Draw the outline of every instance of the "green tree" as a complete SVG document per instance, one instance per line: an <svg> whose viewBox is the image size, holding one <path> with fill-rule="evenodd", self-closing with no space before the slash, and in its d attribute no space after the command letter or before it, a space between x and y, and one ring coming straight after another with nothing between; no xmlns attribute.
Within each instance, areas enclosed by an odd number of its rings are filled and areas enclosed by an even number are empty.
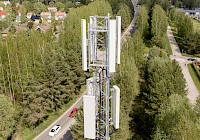
<svg viewBox="0 0 200 140"><path fill-rule="evenodd" d="M56 2L55 4L58 11L62 10L66 7L65 6L64 4L60 2Z"/></svg>
<svg viewBox="0 0 200 140"><path fill-rule="evenodd" d="M5 4L2 2L0 2L0 7L1 7L5 8Z"/></svg>
<svg viewBox="0 0 200 140"><path fill-rule="evenodd" d="M38 15L47 8L45 6L44 4L40 2L36 2L34 5L34 11L36 15Z"/></svg>
<svg viewBox="0 0 200 140"><path fill-rule="evenodd" d="M181 39L183 48L186 52L187 50L187 53L192 55L199 54L200 54L200 46L199 48L200 44L200 35L197 31L196 33L190 33L185 36Z"/></svg>
<svg viewBox="0 0 200 140"><path fill-rule="evenodd" d="M65 6L66 8L70 8L74 7L74 4L70 1L66 1Z"/></svg>
<svg viewBox="0 0 200 140"><path fill-rule="evenodd" d="M143 38L147 37L149 33L148 34L149 30L149 26L148 19L149 19L148 12L146 6L141 6L138 14L137 21L137 28L141 33L143 37Z"/></svg>
<svg viewBox="0 0 200 140"><path fill-rule="evenodd" d="M151 24L151 33L153 37L156 36L160 38L162 38L164 34L165 32L166 34L167 28L168 23L167 25L167 23L166 14L164 10L158 5L155 5L153 9Z"/></svg>
<svg viewBox="0 0 200 140"><path fill-rule="evenodd" d="M15 129L16 120L15 119L15 109L12 103L7 100L6 96L1 94L0 97L0 120L1 118L0 125L0 138L7 139L10 135L11 137L11 135Z"/></svg>
<svg viewBox="0 0 200 140"><path fill-rule="evenodd" d="M161 106L159 110L159 114L157 115L156 116L156 130L154 136L153 134L153 139L157 140L158 138L163 139L191 139L196 140L200 138L199 129L199 119L196 115L189 102L187 98L176 94L174 94L169 97Z"/></svg>
<svg viewBox="0 0 200 140"><path fill-rule="evenodd" d="M49 3L49 7L54 7L55 5L54 1L50 1Z"/></svg>
<svg viewBox="0 0 200 140"><path fill-rule="evenodd" d="M160 5L161 5L164 10L165 10L167 14L168 16L169 9L170 7L169 0L162 0Z"/></svg>
<svg viewBox="0 0 200 140"><path fill-rule="evenodd" d="M130 24L131 20L131 13L130 9L126 4L120 3L119 6L119 11L117 13L118 16L121 16L122 20L121 27L122 30L126 30L124 29Z"/></svg>
<svg viewBox="0 0 200 140"><path fill-rule="evenodd" d="M79 114L77 115L78 114L73 114L75 115L75 119L77 123L71 126L70 129L73 136L74 140L84 139L84 115L83 108L82 106L78 108L78 110Z"/></svg>
<svg viewBox="0 0 200 140"><path fill-rule="evenodd" d="M23 1L22 4L23 7L26 8L27 12L28 12L32 11L34 7L33 8L33 4L29 1Z"/></svg>
<svg viewBox="0 0 200 140"><path fill-rule="evenodd" d="M16 27L12 24L9 29L9 33L10 32L14 34L16 31Z"/></svg>
<svg viewBox="0 0 200 140"><path fill-rule="evenodd" d="M193 24L190 18L190 17L184 15L184 13L179 13L178 16L178 21L177 25L178 33L180 37L183 37L187 35L192 32L193 32Z"/></svg>

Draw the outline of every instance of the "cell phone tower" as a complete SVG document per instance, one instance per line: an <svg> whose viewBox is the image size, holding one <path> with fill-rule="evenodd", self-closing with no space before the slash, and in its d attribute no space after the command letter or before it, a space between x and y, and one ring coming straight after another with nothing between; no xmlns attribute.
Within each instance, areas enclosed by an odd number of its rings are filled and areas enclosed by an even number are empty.
<svg viewBox="0 0 200 140"><path fill-rule="evenodd" d="M120 89L116 85L110 88L110 75L115 72L115 63L120 64L120 55L121 33L121 17L117 15L116 20L110 18L109 14L106 16L90 16L88 26L88 40L86 37L87 34L86 29L86 20L84 19L81 20L82 49L82 64L84 72L89 70L92 76L86 80L87 88L87 95L84 95L83 99L84 119L84 137L90 139L104 139L109 140L111 134L109 131L109 126L113 126L115 130L119 128L119 120L120 98Z"/></svg>

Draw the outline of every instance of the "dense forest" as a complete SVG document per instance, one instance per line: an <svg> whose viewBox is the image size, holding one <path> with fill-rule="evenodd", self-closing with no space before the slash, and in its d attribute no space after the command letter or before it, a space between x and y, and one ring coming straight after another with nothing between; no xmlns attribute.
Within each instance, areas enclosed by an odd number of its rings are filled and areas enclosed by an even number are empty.
<svg viewBox="0 0 200 140"><path fill-rule="evenodd" d="M170 24L174 27L174 31L177 32L176 39L177 42L182 52L193 55L199 56L200 52L200 34L199 32L194 30L193 27L192 19L189 17L184 15L184 13L177 12L176 9L173 8L170 12L170 20L171 20Z"/></svg>
<svg viewBox="0 0 200 140"><path fill-rule="evenodd" d="M165 36L167 31L168 22L166 16L167 10L163 10L162 5L152 4L150 5L142 5L140 8L137 23L137 29L132 38L128 42L123 45L121 55L121 64L117 67L117 71L112 79L112 84L116 84L121 89L120 108L120 127L116 132L111 135L111 139L120 139L118 140L131 139L159 140L170 139L176 140L185 139L189 139L196 140L200 139L199 128L199 123L200 117L199 112L200 98L197 99L196 104L191 104L187 97L186 83L180 66L175 60L171 61L169 57L170 53ZM77 123L70 128L75 140L82 139L84 138L83 130L83 112L81 107L80 109L80 115L75 116ZM147 46L150 50L148 56L144 55L144 51Z"/></svg>
<svg viewBox="0 0 200 140"><path fill-rule="evenodd" d="M153 5L158 4L165 10L169 9L170 5L174 5L175 7L182 8L187 8L192 9L199 8L200 6L200 0L139 0L139 3L142 4L146 4L146 5L151 7L151 5L155 6Z"/></svg>

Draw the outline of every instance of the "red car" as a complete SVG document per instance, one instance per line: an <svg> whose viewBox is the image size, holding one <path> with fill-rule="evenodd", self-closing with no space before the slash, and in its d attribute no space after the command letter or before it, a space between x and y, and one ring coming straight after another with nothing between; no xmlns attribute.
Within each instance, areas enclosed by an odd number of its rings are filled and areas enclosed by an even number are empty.
<svg viewBox="0 0 200 140"><path fill-rule="evenodd" d="M74 113L78 114L78 109L76 108L74 108L70 114L70 115L68 116L73 118L74 116L73 112Z"/></svg>

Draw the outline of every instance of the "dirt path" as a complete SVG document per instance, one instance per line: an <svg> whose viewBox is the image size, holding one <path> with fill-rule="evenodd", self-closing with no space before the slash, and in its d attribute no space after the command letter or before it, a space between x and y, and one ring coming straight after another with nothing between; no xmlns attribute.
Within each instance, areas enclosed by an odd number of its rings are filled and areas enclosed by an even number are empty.
<svg viewBox="0 0 200 140"><path fill-rule="evenodd" d="M187 92L188 95L187 96L191 103L195 103L196 99L199 96L199 92L196 87L193 81L191 76L190 75L188 68L186 64L191 63L191 61L187 61L188 57L182 56L180 50L174 37L170 27L168 26L167 30L167 34L170 42L173 54L174 55L169 57L172 59L174 59L178 61L180 66L181 66L184 77L186 80L186 87L188 91Z"/></svg>

